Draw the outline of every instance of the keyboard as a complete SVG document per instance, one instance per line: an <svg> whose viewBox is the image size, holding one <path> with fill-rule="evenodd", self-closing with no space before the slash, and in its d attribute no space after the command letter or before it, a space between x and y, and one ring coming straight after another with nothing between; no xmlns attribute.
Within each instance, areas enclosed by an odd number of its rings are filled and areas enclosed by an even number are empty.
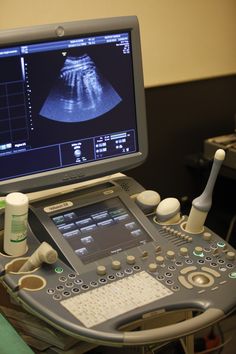
<svg viewBox="0 0 236 354"><path fill-rule="evenodd" d="M127 312L146 305L172 294L174 293L145 271L140 272L99 287L67 299L61 301L61 304L85 326L88 328L95 326L110 319L114 318Z"/></svg>

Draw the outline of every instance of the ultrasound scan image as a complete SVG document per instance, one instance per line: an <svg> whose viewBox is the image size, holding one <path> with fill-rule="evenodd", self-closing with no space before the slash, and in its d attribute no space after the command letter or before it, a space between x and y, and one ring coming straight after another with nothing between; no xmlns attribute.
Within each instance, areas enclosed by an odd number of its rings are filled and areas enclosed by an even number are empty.
<svg viewBox="0 0 236 354"><path fill-rule="evenodd" d="M97 68L95 62L86 54L78 57L70 56L67 57L56 81L44 103L39 114L46 118L57 121L66 122L81 122L96 118L111 110L120 103L122 99L112 86L102 75Z"/></svg>

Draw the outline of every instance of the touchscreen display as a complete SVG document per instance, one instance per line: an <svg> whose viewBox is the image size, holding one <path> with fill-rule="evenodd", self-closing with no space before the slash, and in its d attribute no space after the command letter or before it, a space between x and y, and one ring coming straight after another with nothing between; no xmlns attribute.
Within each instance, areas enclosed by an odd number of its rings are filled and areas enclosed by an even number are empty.
<svg viewBox="0 0 236 354"><path fill-rule="evenodd" d="M113 255L125 250L146 243L152 239L141 225L120 199L117 197L91 205L79 208L69 212L59 214L52 217L52 220L60 232L79 258L85 264L92 262L104 257Z"/></svg>

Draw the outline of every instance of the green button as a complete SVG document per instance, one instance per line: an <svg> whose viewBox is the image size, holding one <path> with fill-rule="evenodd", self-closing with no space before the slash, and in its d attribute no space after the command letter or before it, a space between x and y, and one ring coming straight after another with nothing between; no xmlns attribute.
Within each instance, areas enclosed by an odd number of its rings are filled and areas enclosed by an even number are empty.
<svg viewBox="0 0 236 354"><path fill-rule="evenodd" d="M55 270L55 272L59 274L63 273L63 268L60 267L56 267Z"/></svg>
<svg viewBox="0 0 236 354"><path fill-rule="evenodd" d="M204 253L200 252L202 253L199 253L195 251L193 251L193 254L198 257L204 257Z"/></svg>
<svg viewBox="0 0 236 354"><path fill-rule="evenodd" d="M236 271L232 272L229 274L230 279L231 278L232 278L236 279Z"/></svg>
<svg viewBox="0 0 236 354"><path fill-rule="evenodd" d="M218 242L217 245L219 247L223 248L225 245L225 243L221 241L222 242Z"/></svg>

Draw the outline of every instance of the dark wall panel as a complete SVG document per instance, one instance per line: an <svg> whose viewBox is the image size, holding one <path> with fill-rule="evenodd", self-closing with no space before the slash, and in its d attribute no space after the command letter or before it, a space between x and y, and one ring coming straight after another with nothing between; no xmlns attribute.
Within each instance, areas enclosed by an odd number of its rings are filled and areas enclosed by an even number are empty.
<svg viewBox="0 0 236 354"><path fill-rule="evenodd" d="M209 170L202 168L190 168L186 163L186 158L197 155L203 152L203 141L207 138L224 134L231 134L234 130L234 116L236 112L236 75L157 87L146 89L146 102L149 137L149 155L147 161L139 167L127 172L127 174L134 177L147 188L157 190L163 198L170 196L174 196L181 199L190 201L200 193L205 183ZM235 195L236 181L220 177L216 187L215 200L219 195L220 203L229 204L229 214L236 213L236 205L233 199ZM231 193L231 195L224 195L224 190Z"/></svg>

